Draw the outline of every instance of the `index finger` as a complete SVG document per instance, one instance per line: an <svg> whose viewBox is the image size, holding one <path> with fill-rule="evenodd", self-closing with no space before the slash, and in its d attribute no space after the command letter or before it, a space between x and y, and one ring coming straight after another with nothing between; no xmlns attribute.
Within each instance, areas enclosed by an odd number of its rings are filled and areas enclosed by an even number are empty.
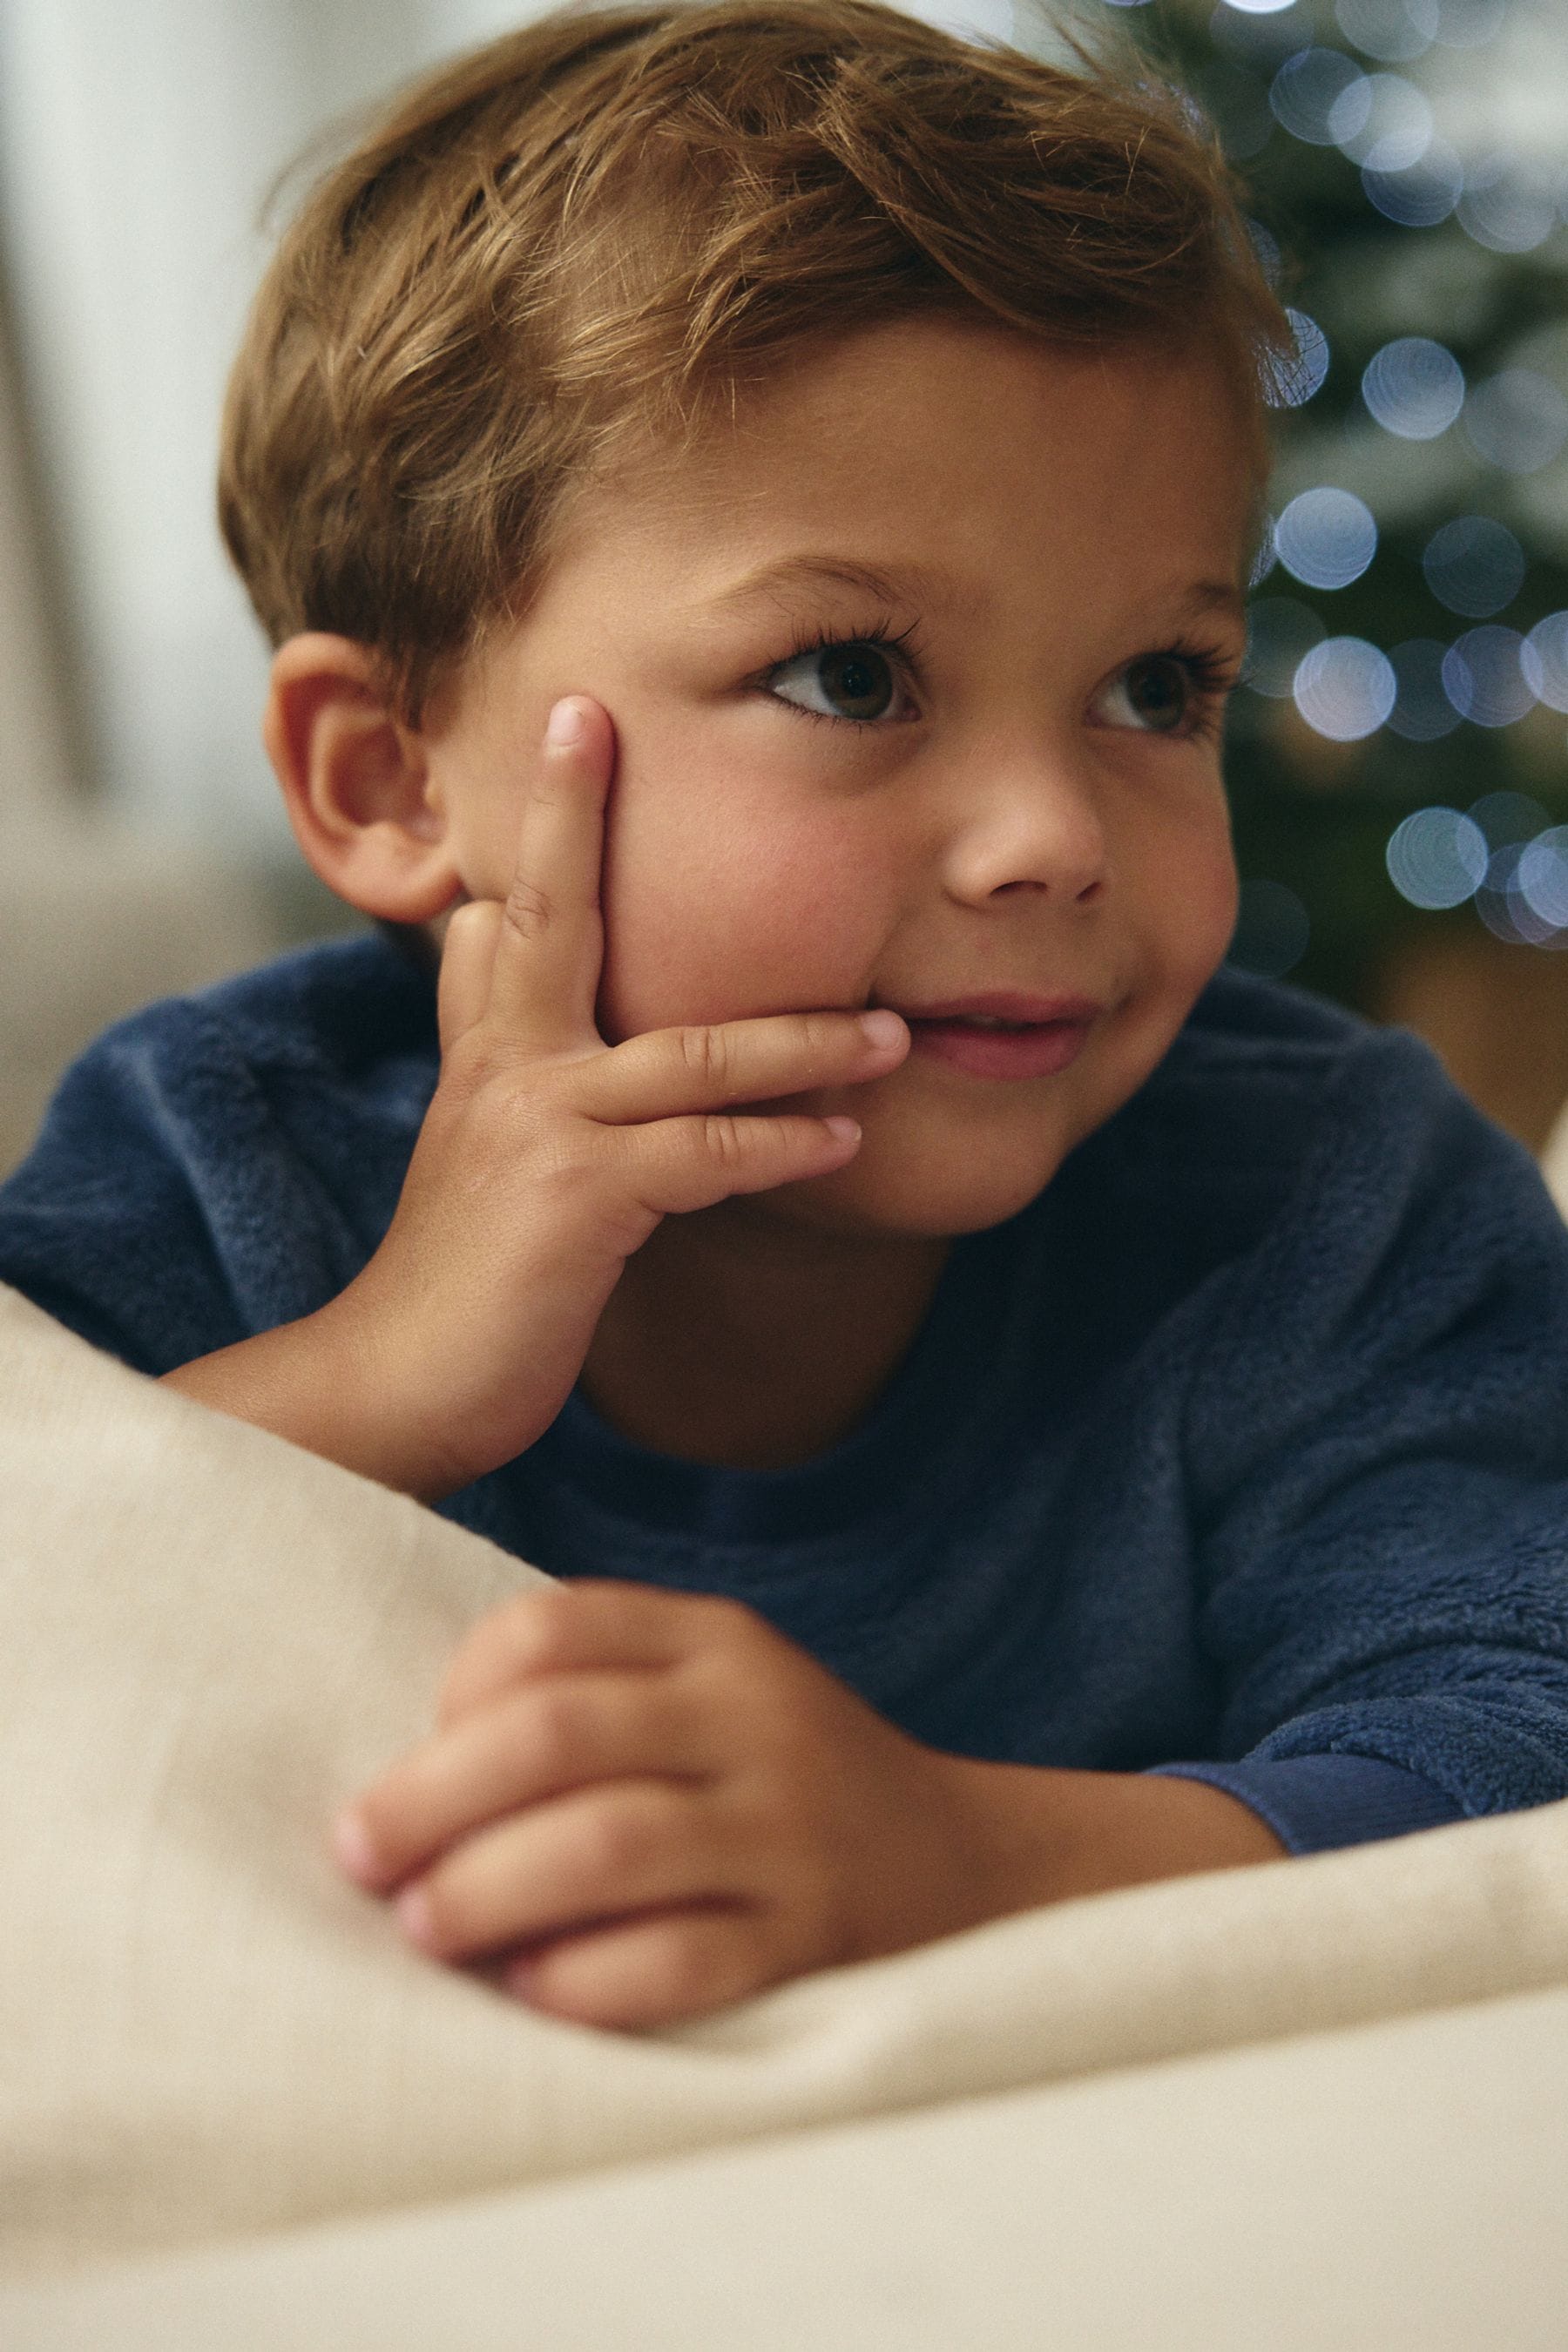
<svg viewBox="0 0 1568 2352"><path fill-rule="evenodd" d="M569 1582L534 1587L491 1611L468 1630L450 1662L437 1703L437 1724L443 1729L521 1682L546 1674L593 1669L655 1669L672 1665L689 1654L703 1633L742 1614L739 1605L719 1597L668 1591L623 1579L574 1578Z"/></svg>
<svg viewBox="0 0 1568 2352"><path fill-rule="evenodd" d="M603 961L603 927L600 906L605 805L614 762L614 729L607 713L590 698L574 695L557 701L531 767L523 801L516 866L499 925L487 1011L492 1025L523 1048L542 1053L582 1046L598 1036L594 1012Z"/></svg>

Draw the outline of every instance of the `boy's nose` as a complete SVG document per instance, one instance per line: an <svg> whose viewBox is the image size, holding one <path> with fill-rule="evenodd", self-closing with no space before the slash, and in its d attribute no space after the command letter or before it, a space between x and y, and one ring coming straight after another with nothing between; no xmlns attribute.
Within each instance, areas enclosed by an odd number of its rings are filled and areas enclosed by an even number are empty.
<svg viewBox="0 0 1568 2352"><path fill-rule="evenodd" d="M1044 892L1065 904L1091 905L1104 891L1109 877L1109 843L1096 797L1087 782L1067 770L1031 764L976 783L972 778L956 798L957 812L945 854L945 880L953 896L977 905L1005 890Z"/></svg>

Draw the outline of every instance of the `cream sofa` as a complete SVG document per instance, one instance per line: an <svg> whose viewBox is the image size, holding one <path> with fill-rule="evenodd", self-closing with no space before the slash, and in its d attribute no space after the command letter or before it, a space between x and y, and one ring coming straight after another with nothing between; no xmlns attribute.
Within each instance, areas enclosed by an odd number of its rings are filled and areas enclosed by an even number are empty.
<svg viewBox="0 0 1568 2352"><path fill-rule="evenodd" d="M535 1572L403 1499L132 1375L0 1291L0 1454L5 1499L0 1709L0 2342L11 2352L248 2352L248 2347L631 2352L911 2352L1368 2347L1369 2352L1563 2347L1568 2336L1568 1803L1321 1857L1120 1893L1030 1914L891 1960L817 1976L681 2030L603 2035L539 2017L408 1949L384 1909L338 1877L321 1844L332 1805L422 1728L445 1658L464 1625Z"/></svg>

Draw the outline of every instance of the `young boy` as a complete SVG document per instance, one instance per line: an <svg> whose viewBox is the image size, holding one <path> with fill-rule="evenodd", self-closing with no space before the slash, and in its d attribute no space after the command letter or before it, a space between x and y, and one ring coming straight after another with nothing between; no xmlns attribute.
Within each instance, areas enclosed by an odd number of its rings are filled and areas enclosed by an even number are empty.
<svg viewBox="0 0 1568 2352"><path fill-rule="evenodd" d="M423 1946L568 2019L648 2026L1063 1895L1377 1838L1568 1794L1568 1242L1524 1155L1469 1110L1415 1043L1220 967L1236 906L1218 745L1263 472L1262 383L1287 335L1213 155L1164 94L967 46L863 0L718 0L548 17L428 81L314 193L265 285L234 383L223 463L226 533L277 649L265 734L306 857L383 934L316 949L111 1032L67 1078L34 1157L0 1196L0 1274L89 1339L186 1393L421 1497L564 1580L479 1624L450 1667L437 1727L344 1814L338 1853Z"/></svg>

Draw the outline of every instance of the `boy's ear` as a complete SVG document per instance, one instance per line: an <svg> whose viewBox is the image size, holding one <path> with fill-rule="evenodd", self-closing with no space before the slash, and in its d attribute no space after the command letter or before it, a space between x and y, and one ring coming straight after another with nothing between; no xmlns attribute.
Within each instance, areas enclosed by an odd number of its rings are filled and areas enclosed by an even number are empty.
<svg viewBox="0 0 1568 2352"><path fill-rule="evenodd" d="M336 895L373 917L407 925L426 922L450 906L461 888L443 815L430 804L426 743L419 731L398 719L373 651L352 640L321 632L287 639L275 656L263 727L265 745L283 792L290 825L310 866Z"/></svg>

